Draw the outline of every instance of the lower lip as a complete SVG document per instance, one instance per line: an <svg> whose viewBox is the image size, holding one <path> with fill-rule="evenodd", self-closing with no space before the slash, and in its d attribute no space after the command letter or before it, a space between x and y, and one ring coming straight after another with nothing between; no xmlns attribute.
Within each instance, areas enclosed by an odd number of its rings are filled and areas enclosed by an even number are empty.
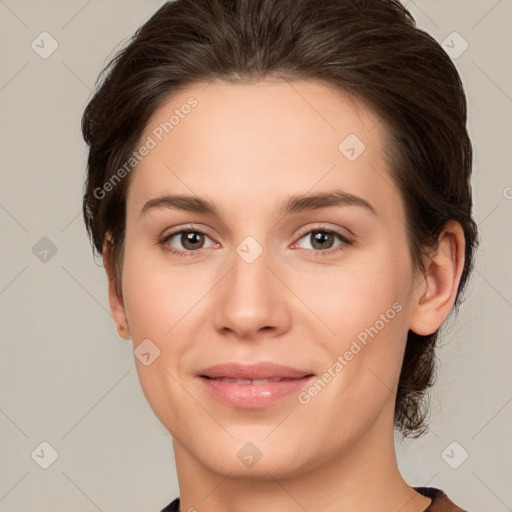
<svg viewBox="0 0 512 512"><path fill-rule="evenodd" d="M298 379L293 379L266 383L262 384L240 384L228 382L216 379L211 379L204 377L200 377L206 388L213 397L222 402L229 405L242 408L262 408L272 404L280 399L298 392L309 383L313 376L309 376Z"/></svg>

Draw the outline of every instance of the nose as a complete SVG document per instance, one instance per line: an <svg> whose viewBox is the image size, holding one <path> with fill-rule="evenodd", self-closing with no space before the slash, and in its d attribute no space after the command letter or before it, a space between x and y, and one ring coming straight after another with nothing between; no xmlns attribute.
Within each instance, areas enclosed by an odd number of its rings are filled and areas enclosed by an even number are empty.
<svg viewBox="0 0 512 512"><path fill-rule="evenodd" d="M216 329L223 334L231 333L234 337L246 340L254 340L260 337L274 337L289 329L291 316L288 302L293 294L286 287L286 276L279 270L279 266L271 257L268 250L264 250L253 260L259 250L255 246L241 244L238 249L233 255L231 269L218 286L214 316L214 324Z"/></svg>

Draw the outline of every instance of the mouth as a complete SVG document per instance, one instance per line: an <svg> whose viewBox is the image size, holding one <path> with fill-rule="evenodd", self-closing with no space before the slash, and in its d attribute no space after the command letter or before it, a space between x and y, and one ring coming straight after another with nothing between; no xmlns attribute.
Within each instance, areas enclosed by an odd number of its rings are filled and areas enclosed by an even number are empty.
<svg viewBox="0 0 512 512"><path fill-rule="evenodd" d="M250 364L234 362L225 362L200 370L197 374L203 377L214 379L262 380L277 381L288 379L299 379L312 374L312 372L293 367L271 362L263 362Z"/></svg>
<svg viewBox="0 0 512 512"><path fill-rule="evenodd" d="M240 408L253 409L266 407L276 402L299 392L316 375L311 372L273 363L244 364L240 363L223 363L202 370L197 374L210 396L224 404Z"/></svg>
<svg viewBox="0 0 512 512"><path fill-rule="evenodd" d="M260 379L240 379L229 377L211 377L204 375L200 376L207 379L238 384L243 385L259 385L266 384L272 382L278 382L299 380L307 376L302 377L298 378L277 378L279 377Z"/></svg>

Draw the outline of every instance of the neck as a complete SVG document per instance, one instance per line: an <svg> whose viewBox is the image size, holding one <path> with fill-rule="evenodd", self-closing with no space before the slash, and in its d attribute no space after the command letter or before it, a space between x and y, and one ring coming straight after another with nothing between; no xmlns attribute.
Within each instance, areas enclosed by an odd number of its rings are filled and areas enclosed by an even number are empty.
<svg viewBox="0 0 512 512"><path fill-rule="evenodd" d="M423 512L432 500L414 491L405 481L399 471L394 446L393 427L384 429L376 422L366 433L338 452L334 452L330 458L285 478L273 478L271 469L255 478L235 478L215 472L203 464L175 439L173 441L180 492L180 511L223 512L282 512L310 510L321 510L325 512L373 512L395 510L402 512ZM386 421L386 415L384 411L380 421Z"/></svg>

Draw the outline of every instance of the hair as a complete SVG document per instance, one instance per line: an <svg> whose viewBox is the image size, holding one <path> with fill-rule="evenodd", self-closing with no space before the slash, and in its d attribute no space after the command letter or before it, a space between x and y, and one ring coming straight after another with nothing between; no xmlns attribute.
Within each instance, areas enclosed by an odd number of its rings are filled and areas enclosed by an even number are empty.
<svg viewBox="0 0 512 512"><path fill-rule="evenodd" d="M409 249L414 269L425 271L424 257L434 250L445 223L453 219L461 224L465 238L464 265L453 308L457 310L472 267L479 236L472 214L471 172L472 168L472 145L466 129L466 98L460 78L452 61L435 39L417 27L413 17L398 0L176 0L165 4L137 30L127 45L116 53L99 75L96 90L85 109L82 119L82 132L89 149L83 201L83 213L88 235L96 252L103 256L103 243L108 243L112 253L115 289L122 298L121 280L126 216L126 199L130 173L112 187L104 187L128 161L153 113L176 92L196 83L218 79L230 82L253 81L276 77L283 80L318 80L368 105L379 117L385 127L391 176L404 202ZM428 431L428 389L434 384L436 364L435 348L439 330L427 337L409 331L396 396L394 426L406 437L419 437Z"/></svg>

